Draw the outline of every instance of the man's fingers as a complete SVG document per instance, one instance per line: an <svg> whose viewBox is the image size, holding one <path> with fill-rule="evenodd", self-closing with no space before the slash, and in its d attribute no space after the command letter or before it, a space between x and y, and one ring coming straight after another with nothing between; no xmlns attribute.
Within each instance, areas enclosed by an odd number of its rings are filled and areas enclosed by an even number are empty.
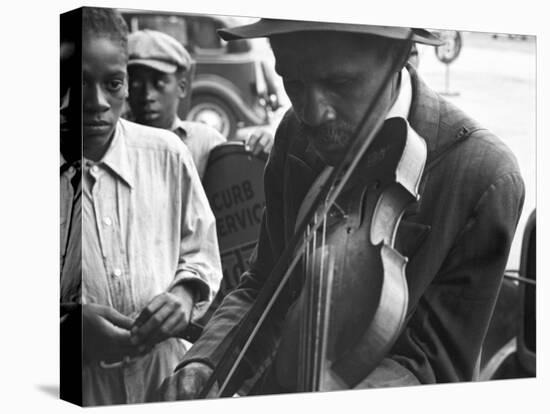
<svg viewBox="0 0 550 414"><path fill-rule="evenodd" d="M255 155L259 155L262 152L268 152L270 151L266 148L271 145L270 144L271 140L269 135L268 134L264 132L260 137L260 138L256 146L254 153Z"/></svg>
<svg viewBox="0 0 550 414"><path fill-rule="evenodd" d="M134 347L131 342L131 337L130 332L124 328L115 325L105 318L102 323L104 326L105 331L108 336L109 340L109 345L114 348L118 348L118 350L124 349L125 350L129 350Z"/></svg>
<svg viewBox="0 0 550 414"><path fill-rule="evenodd" d="M255 133L252 133L249 137L247 141L247 144L248 148L252 149L255 148L260 137Z"/></svg>
<svg viewBox="0 0 550 414"><path fill-rule="evenodd" d="M159 389L159 394L162 399L169 401L191 399L197 398L207 380L211 374L212 369L200 362L193 362L176 372L165 380ZM214 396L217 391L216 385L212 391L208 396Z"/></svg>
<svg viewBox="0 0 550 414"><path fill-rule="evenodd" d="M131 346L130 336L131 338L131 336L129 331L123 328L121 328L115 325L114 325L110 328L111 334L110 332L111 337L114 341L122 346Z"/></svg>
<svg viewBox="0 0 550 414"><path fill-rule="evenodd" d="M129 330L134 322L132 318L122 314L113 308L107 306L95 304L87 304L83 306L92 311L98 315L104 318L113 324L122 328Z"/></svg>
<svg viewBox="0 0 550 414"><path fill-rule="evenodd" d="M271 151L273 144L273 140L271 139L269 139L267 143L264 147L263 150L266 154L269 154Z"/></svg>
<svg viewBox="0 0 550 414"><path fill-rule="evenodd" d="M188 376L182 371L178 371L164 380L158 392L160 399L166 401L186 400L196 398L198 394L199 390L197 390L195 385L197 381L194 376Z"/></svg>
<svg viewBox="0 0 550 414"><path fill-rule="evenodd" d="M273 139L271 134L267 131L260 130L251 134L247 142L246 146L248 150L252 152L254 155L258 155L264 152L268 154L271 150L273 143Z"/></svg>
<svg viewBox="0 0 550 414"><path fill-rule="evenodd" d="M112 356L112 358L118 360L122 359L122 357L127 356L131 357L139 354L137 349L131 342L130 333L121 333L112 338L112 343L110 347L107 351L108 354Z"/></svg>
<svg viewBox="0 0 550 414"><path fill-rule="evenodd" d="M115 309L109 308L110 310L104 317L113 324L118 327L123 328L127 331L131 329L134 322L133 319L116 311Z"/></svg>
<svg viewBox="0 0 550 414"><path fill-rule="evenodd" d="M154 297L144 309L140 313L134 322L133 326L138 328L145 323L166 303L167 299L164 293Z"/></svg>
<svg viewBox="0 0 550 414"><path fill-rule="evenodd" d="M198 376L194 375L184 375L180 377L179 386L179 393L178 397L181 399L193 399L197 398L201 389L203 384L201 380Z"/></svg>
<svg viewBox="0 0 550 414"><path fill-rule="evenodd" d="M96 313L93 309L83 307L86 311L86 324L83 330L84 342L84 353L90 360L102 360L106 359L119 360L126 355L131 355L136 354L136 349L131 343L129 331L112 323L105 317Z"/></svg>
<svg viewBox="0 0 550 414"><path fill-rule="evenodd" d="M183 311L174 313L168 318L166 320L160 330L165 334L172 336L182 335L189 322L189 315L185 314Z"/></svg>
<svg viewBox="0 0 550 414"><path fill-rule="evenodd" d="M145 323L140 326L134 326L131 331L134 343L143 343L149 342L160 328L167 318L173 313L175 309L175 305L171 303L164 305L150 316Z"/></svg>
<svg viewBox="0 0 550 414"><path fill-rule="evenodd" d="M188 318L186 317L185 313L181 312L174 312L168 316L156 330L149 335L146 342L142 348L147 349L154 347L153 346L157 343L161 342L168 338L172 337L181 336L188 322Z"/></svg>
<svg viewBox="0 0 550 414"><path fill-rule="evenodd" d="M182 312L174 312L166 318L162 324L156 332L158 341L157 342L176 335L182 333L187 325L187 320L186 315Z"/></svg>

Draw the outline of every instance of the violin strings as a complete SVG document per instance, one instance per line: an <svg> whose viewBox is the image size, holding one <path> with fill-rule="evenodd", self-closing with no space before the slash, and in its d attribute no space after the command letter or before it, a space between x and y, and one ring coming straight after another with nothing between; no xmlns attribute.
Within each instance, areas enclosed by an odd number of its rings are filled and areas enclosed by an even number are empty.
<svg viewBox="0 0 550 414"><path fill-rule="evenodd" d="M319 269L317 279L317 288L315 291L316 303L314 339L313 357L312 386L312 391L316 391L319 390L319 382L321 359L321 354L320 350L323 327L322 323L323 299L323 294L325 289L326 277L325 279L326 243L326 225L327 213L323 217L323 221L321 235L321 243L320 247L315 246L319 251L320 260L315 263L319 263ZM314 277L317 275L316 271Z"/></svg>
<svg viewBox="0 0 550 414"><path fill-rule="evenodd" d="M330 326L330 309L333 287L335 260L333 253L328 245L327 258L328 262L326 280L326 288L323 318L323 328L320 355L320 366L319 385L325 382L324 377L328 371L328 359L327 351L328 337Z"/></svg>
<svg viewBox="0 0 550 414"><path fill-rule="evenodd" d="M319 248L317 244L317 239L316 237L314 246L315 250L315 260L313 263L311 276L313 288L311 292L311 300L312 312L310 316L312 328L310 332L311 349L310 360L311 371L310 378L310 382L308 391L314 391L317 365L316 364L317 332L319 327L317 323L318 303L319 281L318 269L319 261L319 255L322 261L322 252L319 254ZM316 220L317 222L317 215Z"/></svg>
<svg viewBox="0 0 550 414"><path fill-rule="evenodd" d="M299 343L299 352L298 375L298 391L305 391L305 378L307 354L306 355L307 347L305 342L306 340L307 319L305 313L308 310L306 305L303 310L304 314L300 322ZM303 268L304 282L302 290L304 295L307 293L308 273L310 265L310 260L309 241L304 246L304 264ZM307 241L309 238L311 227L308 225L305 232L305 240Z"/></svg>
<svg viewBox="0 0 550 414"><path fill-rule="evenodd" d="M310 264L308 277L310 281L310 289L308 290L309 308L307 317L309 322L307 333L308 341L308 373L312 373L308 377L306 391L312 391L313 381L315 377L315 335L310 333L315 333L317 329L315 317L316 317L316 298L318 286L318 280L316 277L316 268L318 261L317 231L314 232L311 245L312 253L312 259ZM314 228L318 227L319 217L316 212L313 219L313 226Z"/></svg>
<svg viewBox="0 0 550 414"><path fill-rule="evenodd" d="M310 391L311 385L311 376L309 374L312 369L312 361L311 357L312 347L312 340L311 333L314 328L312 319L312 315L314 311L313 306L313 292L315 288L314 269L316 261L316 253L315 249L316 245L316 232L312 230L311 240L309 244L310 254L310 262L309 262L307 278L306 305L307 310L305 315L306 323L306 329L305 333L306 343L306 365L304 391ZM313 219L312 228L314 228L317 224L317 216L315 215Z"/></svg>

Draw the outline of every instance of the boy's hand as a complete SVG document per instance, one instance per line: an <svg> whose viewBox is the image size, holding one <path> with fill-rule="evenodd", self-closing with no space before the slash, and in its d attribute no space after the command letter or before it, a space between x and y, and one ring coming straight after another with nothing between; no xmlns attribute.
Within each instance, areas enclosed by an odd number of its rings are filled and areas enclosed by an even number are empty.
<svg viewBox="0 0 550 414"><path fill-rule="evenodd" d="M84 359L88 361L99 361L114 362L122 360L126 356L132 356L137 354L136 348L130 341L130 330L133 320L110 307L94 304L84 304L82 307L82 317L83 347Z"/></svg>
<svg viewBox="0 0 550 414"><path fill-rule="evenodd" d="M192 292L186 287L182 285L177 285L169 292L162 293L154 297L148 305L144 308L136 319L131 329L131 342L137 346L140 352L144 352L151 348L156 344L165 340L171 337L182 337L185 330L190 320L192 311L194 304L194 297Z"/></svg>

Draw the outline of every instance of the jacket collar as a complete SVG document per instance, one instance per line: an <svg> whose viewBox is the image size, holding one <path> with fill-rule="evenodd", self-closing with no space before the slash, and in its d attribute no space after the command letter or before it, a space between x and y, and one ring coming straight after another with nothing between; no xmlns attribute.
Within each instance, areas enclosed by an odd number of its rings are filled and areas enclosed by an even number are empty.
<svg viewBox="0 0 550 414"><path fill-rule="evenodd" d="M411 107L408 119L409 123L416 133L426 141L428 153L428 159L430 155L439 145L438 141L440 117L440 101L438 95L427 86L418 75L416 71L412 66L408 65L407 68L411 76L412 89L413 93Z"/></svg>

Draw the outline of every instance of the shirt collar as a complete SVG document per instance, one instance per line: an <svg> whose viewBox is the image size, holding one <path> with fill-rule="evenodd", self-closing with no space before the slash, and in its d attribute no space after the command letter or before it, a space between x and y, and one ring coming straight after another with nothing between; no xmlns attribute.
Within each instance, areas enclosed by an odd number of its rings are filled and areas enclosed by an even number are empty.
<svg viewBox="0 0 550 414"><path fill-rule="evenodd" d="M407 119L410 111L412 100L412 88L410 75L407 69L403 68L400 73L400 87L398 97L389 111L385 119L389 119L395 117L401 117Z"/></svg>
<svg viewBox="0 0 550 414"><path fill-rule="evenodd" d="M170 130L175 133L179 136L181 137L185 137L187 136L187 132L185 128L184 123L178 116L176 116Z"/></svg>
<svg viewBox="0 0 550 414"><path fill-rule="evenodd" d="M126 140L128 139L126 135L126 130L122 121L119 120L116 127L112 141L105 155L101 161L101 163L105 165L116 175L124 181L129 187L133 187L133 178L131 172Z"/></svg>

